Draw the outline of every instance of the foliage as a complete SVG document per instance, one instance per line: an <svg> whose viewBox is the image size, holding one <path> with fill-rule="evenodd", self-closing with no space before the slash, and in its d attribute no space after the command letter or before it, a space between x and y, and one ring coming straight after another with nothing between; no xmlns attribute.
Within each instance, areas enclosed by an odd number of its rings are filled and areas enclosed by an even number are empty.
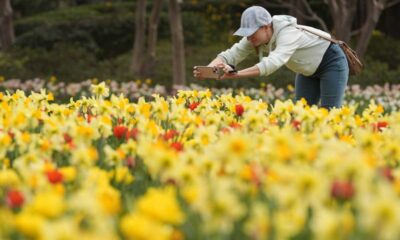
<svg viewBox="0 0 400 240"><path fill-rule="evenodd" d="M34 15L39 13L48 11L53 10L57 8L57 1L39 0L33 0L35 1L29 0L14 0L10 2L12 3L13 10L17 17L24 17Z"/></svg>
<svg viewBox="0 0 400 240"><path fill-rule="evenodd" d="M12 78L20 78L25 79L35 77L48 78L51 76L59 76L63 79L67 79L70 81L79 81L91 77L94 73L94 66L97 66L97 62L95 56L86 49L76 45L62 43L54 44L54 48L50 51L38 48L33 49L29 48L25 48L15 49L13 52L0 56L0 70L5 77Z"/></svg>
<svg viewBox="0 0 400 240"><path fill-rule="evenodd" d="M128 34L133 32L134 18L133 12L134 8L132 3L120 3L118 4L96 4L58 10L18 20L15 25L17 38L16 43L16 47L42 48L51 50L55 44L59 43L78 44L89 51L94 52L99 59L114 57L125 52L131 48L133 40L133 34Z"/></svg>
<svg viewBox="0 0 400 240"><path fill-rule="evenodd" d="M388 36L383 33L378 31L374 31L368 46L367 52L369 57L375 61L379 61L384 62L388 64L389 69L394 70L400 65L400 41Z"/></svg>
<svg viewBox="0 0 400 240"><path fill-rule="evenodd" d="M389 63L373 59L368 56L364 63L365 67L359 75L351 77L349 81L352 83L362 84L360 85L364 86L376 84L382 84L387 83L396 84L400 82L400 66L396 69L389 69Z"/></svg>

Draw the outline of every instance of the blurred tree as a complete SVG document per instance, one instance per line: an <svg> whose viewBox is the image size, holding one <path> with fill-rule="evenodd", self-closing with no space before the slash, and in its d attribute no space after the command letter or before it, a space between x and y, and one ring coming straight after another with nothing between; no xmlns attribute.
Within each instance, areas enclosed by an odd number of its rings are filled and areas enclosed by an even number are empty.
<svg viewBox="0 0 400 240"><path fill-rule="evenodd" d="M148 24L148 28L147 49L145 44L146 34L146 0L139 0L136 7L135 35L135 38L133 54L131 65L131 73L141 77L149 77L154 72L153 69L155 62L157 37L159 21L160 21L160 16L163 4L163 0L154 0L152 3L153 5Z"/></svg>
<svg viewBox="0 0 400 240"><path fill-rule="evenodd" d="M264 6L274 8L279 7L283 7L289 10L289 15L291 15L297 18L298 22L298 23L303 24L307 21L314 21L318 22L318 23L324 31L329 31L327 26L324 20L320 17L318 15L311 7L309 2L306 0L289 0L291 1L283 0L274 0L272 1L268 0L265 0L261 1Z"/></svg>
<svg viewBox="0 0 400 240"><path fill-rule="evenodd" d="M169 12L170 24L172 39L173 71L173 85L185 85L186 81L185 76L185 64L184 41L181 12L180 4L183 0L169 0Z"/></svg>
<svg viewBox="0 0 400 240"><path fill-rule="evenodd" d="M395 38L396 39L400 39L400 31L398 31L398 28L392 26L397 26L399 19L400 15L398 14L400 11L400 4L395 4L397 5L393 5L393 7L388 8L383 12L381 17L380 18L377 28L381 31L390 36Z"/></svg>
<svg viewBox="0 0 400 240"><path fill-rule="evenodd" d="M149 21L148 28L148 41L145 62L141 68L141 75L148 76L152 73L155 64L156 50L157 37L159 21L160 21L160 16L163 4L163 0L154 0L153 2L153 6Z"/></svg>
<svg viewBox="0 0 400 240"><path fill-rule="evenodd" d="M366 52L368 45L370 39L373 31L375 29L383 10L387 8L391 7L399 3L400 3L400 0L365 0L366 8L366 12L367 10L366 19L364 25L362 26L360 36L358 41L356 50L360 57L363 58Z"/></svg>
<svg viewBox="0 0 400 240"><path fill-rule="evenodd" d="M140 75L142 64L143 66L143 57L145 46L145 42L146 24L145 26L146 18L146 0L138 0L136 4L135 25L135 33L133 51L132 59L130 67L130 72L135 75Z"/></svg>
<svg viewBox="0 0 400 240"><path fill-rule="evenodd" d="M375 29L383 10L400 3L400 0L326 0L324 1L329 6L334 26L333 32L336 37L346 42L350 41L351 36L358 35L357 40L356 51L361 58L364 58L373 30ZM359 15L365 15L361 28L357 30L353 30L355 17L357 16L357 11L360 12Z"/></svg>
<svg viewBox="0 0 400 240"><path fill-rule="evenodd" d="M13 11L10 2L10 0L0 0L0 35L1 51L5 51L9 49L13 43L15 39L14 29L13 22Z"/></svg>
<svg viewBox="0 0 400 240"><path fill-rule="evenodd" d="M290 8L289 11L289 15L291 15L297 18L297 22L300 24L305 24L305 17L303 13L306 12L305 7L305 3L304 5L303 0L290 0L289 2L293 7ZM306 4L308 4L307 1Z"/></svg>
<svg viewBox="0 0 400 240"><path fill-rule="evenodd" d="M357 0L323 0L329 7L331 15L333 22L333 34L336 38L346 42L350 41L354 17L357 9Z"/></svg>

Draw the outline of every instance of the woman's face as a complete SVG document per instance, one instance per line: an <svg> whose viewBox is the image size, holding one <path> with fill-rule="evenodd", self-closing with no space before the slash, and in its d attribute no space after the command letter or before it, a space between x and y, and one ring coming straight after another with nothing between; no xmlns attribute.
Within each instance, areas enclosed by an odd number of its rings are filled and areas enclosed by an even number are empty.
<svg viewBox="0 0 400 240"><path fill-rule="evenodd" d="M270 40L273 34L273 31L272 24L269 24L269 25L261 27L254 33L251 35L247 37L247 40L251 42L251 44L255 47L257 47L263 44L267 44Z"/></svg>

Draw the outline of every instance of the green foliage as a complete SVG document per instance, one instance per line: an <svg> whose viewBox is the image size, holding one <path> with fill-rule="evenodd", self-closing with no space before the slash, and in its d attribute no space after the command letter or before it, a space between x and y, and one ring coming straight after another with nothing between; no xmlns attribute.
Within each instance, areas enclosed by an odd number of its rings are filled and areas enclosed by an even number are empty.
<svg viewBox="0 0 400 240"><path fill-rule="evenodd" d="M381 85L385 83L396 84L400 84L400 66L396 69L390 69L388 63L384 62L368 57L364 64L365 66L363 70L360 74L356 76L352 76L349 81L349 83L353 84L357 83L363 86L377 84Z"/></svg>
<svg viewBox="0 0 400 240"><path fill-rule="evenodd" d="M59 9L63 7L72 7L77 5L90 4L103 3L107 0L50 0L52 1L46 0L12 0L11 2L15 17L18 18L31 16ZM132 0L113 0L112 3L121 2L132 2Z"/></svg>
<svg viewBox="0 0 400 240"><path fill-rule="evenodd" d="M183 21L185 32L185 39L188 43L205 44L209 44L210 42L232 40L232 32L239 26L241 13L245 8L247 6L251 6L250 1L238 1L234 0L227 2L225 2L210 0L200 1L197 3L188 3L183 5Z"/></svg>
<svg viewBox="0 0 400 240"><path fill-rule="evenodd" d="M13 0L11 2L14 12L17 16L29 16L48 11L53 10L57 8L58 3L57 1L39 0Z"/></svg>
<svg viewBox="0 0 400 240"><path fill-rule="evenodd" d="M386 35L380 32L375 31L372 36L368 46L367 53L370 58L376 61L384 62L388 64L389 69L394 70L400 65L400 41Z"/></svg>
<svg viewBox="0 0 400 240"><path fill-rule="evenodd" d="M120 3L118 4L96 4L58 10L26 18L16 21L15 27L17 37L16 42L16 46L22 48L42 48L49 50L53 48L55 44L62 43L79 45L89 51L94 52L99 59L114 57L129 50L132 46L134 25L134 16L133 12L134 8L132 3Z"/></svg>
<svg viewBox="0 0 400 240"><path fill-rule="evenodd" d="M92 77L94 73L92 68L97 65L95 56L85 49L76 45L59 43L54 45L54 48L50 51L38 48L33 49L29 48L23 48L15 49L11 53L0 55L0 72L7 78L16 78L25 79L37 77L44 78L46 79L51 76L61 76L61 79L67 79L71 81L80 81Z"/></svg>

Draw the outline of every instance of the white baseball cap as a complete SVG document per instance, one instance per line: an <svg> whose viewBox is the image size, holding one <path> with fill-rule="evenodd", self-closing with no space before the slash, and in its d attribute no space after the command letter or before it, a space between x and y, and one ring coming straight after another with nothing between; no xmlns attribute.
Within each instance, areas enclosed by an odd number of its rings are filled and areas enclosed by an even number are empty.
<svg viewBox="0 0 400 240"><path fill-rule="evenodd" d="M256 32L259 28L263 26L268 25L272 22L272 18L270 14L265 8L258 6L254 6L247 8L242 14L241 19L241 23L240 27L233 35L241 36L243 37L247 37L251 35Z"/></svg>

